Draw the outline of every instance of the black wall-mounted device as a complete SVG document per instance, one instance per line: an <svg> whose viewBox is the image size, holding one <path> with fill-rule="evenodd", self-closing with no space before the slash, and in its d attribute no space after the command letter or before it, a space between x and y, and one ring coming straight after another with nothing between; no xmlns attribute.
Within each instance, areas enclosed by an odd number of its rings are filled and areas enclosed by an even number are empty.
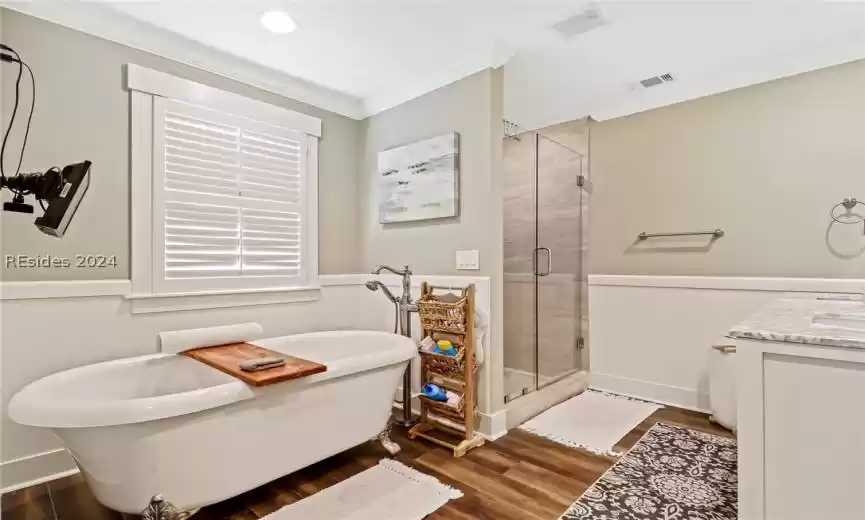
<svg viewBox="0 0 865 520"><path fill-rule="evenodd" d="M16 51L10 47L0 43L0 62L18 64L18 75L15 85L15 100L9 124L3 136L0 152L0 193L5 188L14 194L12 200L3 204L3 211L30 214L34 213L33 205L26 203L24 197L33 194L45 213L35 219L35 225L46 234L57 237L63 237L89 186L91 162L87 161L66 166L61 171L58 167L53 167L44 172L20 174L21 165L29 134L30 124L35 106L35 78L30 68ZM19 90L22 73L25 67L30 76L32 87L31 107L15 173L7 175L4 169L4 159L7 141L13 127L18 109Z"/></svg>
<svg viewBox="0 0 865 520"><path fill-rule="evenodd" d="M34 195L37 200L48 203L43 215L35 219L35 225L46 234L57 237L63 237L81 201L89 186L91 161L65 166L62 171L54 167L44 173L21 174L0 180L0 184L16 193L15 200L3 204L4 211L24 213L33 213L33 206L23 202L23 195Z"/></svg>

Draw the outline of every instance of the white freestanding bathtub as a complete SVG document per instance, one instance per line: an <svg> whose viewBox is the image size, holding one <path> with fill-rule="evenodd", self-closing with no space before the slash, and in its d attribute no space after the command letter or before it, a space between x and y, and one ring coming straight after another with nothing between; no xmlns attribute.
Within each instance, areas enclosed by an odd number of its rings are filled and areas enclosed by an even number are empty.
<svg viewBox="0 0 865 520"><path fill-rule="evenodd" d="M326 364L328 372L261 388L252 387L192 359L171 354L158 354L100 363L57 373L27 385L9 404L9 417L21 424L52 429L73 456L97 499L112 509L127 513L141 513L153 495L160 494L179 508L191 510L224 500L369 440L385 428L402 373L417 351L411 339L381 332L347 331L304 334L253 341L262 347Z"/></svg>

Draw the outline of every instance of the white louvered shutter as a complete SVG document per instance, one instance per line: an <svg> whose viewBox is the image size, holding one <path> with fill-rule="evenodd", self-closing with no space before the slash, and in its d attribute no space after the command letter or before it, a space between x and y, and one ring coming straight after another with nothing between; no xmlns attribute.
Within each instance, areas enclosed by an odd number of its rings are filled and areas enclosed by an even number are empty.
<svg viewBox="0 0 865 520"><path fill-rule="evenodd" d="M309 281L307 238L307 135L301 132L206 108L157 97L154 101L154 187L154 289L159 292L172 292L304 285Z"/></svg>

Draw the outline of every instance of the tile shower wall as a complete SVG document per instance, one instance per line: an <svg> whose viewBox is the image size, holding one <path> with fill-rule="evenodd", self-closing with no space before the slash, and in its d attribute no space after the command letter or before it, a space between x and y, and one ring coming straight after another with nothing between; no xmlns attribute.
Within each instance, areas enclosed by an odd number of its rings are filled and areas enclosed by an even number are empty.
<svg viewBox="0 0 865 520"><path fill-rule="evenodd" d="M539 348L537 368L541 379L557 376L570 369L587 367L587 359L576 348L579 328L583 326L583 337L587 337L587 293L584 269L587 241L586 232L588 205L588 195L577 186L577 177L580 173L580 161L577 155L555 143L542 137L538 148L538 185L534 185L534 135L526 132L520 140L506 139L504 145L504 228L505 308L504 312L505 340L505 368L531 373L535 370L534 338L536 323L532 251L535 246L535 192L538 196L537 223L541 246L550 248L553 256L551 276L539 278L537 331ZM583 174L587 174L588 160L588 126L586 121L580 120L542 129L539 133L584 154L582 162ZM517 392L522 388L507 388L508 394ZM577 297L582 286L582 298Z"/></svg>
<svg viewBox="0 0 865 520"><path fill-rule="evenodd" d="M538 370L540 376L550 378L582 365L575 347L579 322L577 318L577 283L572 274L556 274L540 278L538 290L538 343L539 347ZM531 274L505 274L505 367L526 372L534 372L534 339L535 328L534 305L534 280Z"/></svg>

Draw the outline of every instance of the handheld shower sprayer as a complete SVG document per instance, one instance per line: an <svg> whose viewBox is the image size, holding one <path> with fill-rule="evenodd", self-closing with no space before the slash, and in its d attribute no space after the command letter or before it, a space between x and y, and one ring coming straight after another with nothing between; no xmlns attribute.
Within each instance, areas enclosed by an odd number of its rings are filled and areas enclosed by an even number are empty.
<svg viewBox="0 0 865 520"><path fill-rule="evenodd" d="M396 305L398 303L397 299L383 283L377 280L372 281L367 281L365 285L369 290L374 291L381 289L384 294L392 303Z"/></svg>

